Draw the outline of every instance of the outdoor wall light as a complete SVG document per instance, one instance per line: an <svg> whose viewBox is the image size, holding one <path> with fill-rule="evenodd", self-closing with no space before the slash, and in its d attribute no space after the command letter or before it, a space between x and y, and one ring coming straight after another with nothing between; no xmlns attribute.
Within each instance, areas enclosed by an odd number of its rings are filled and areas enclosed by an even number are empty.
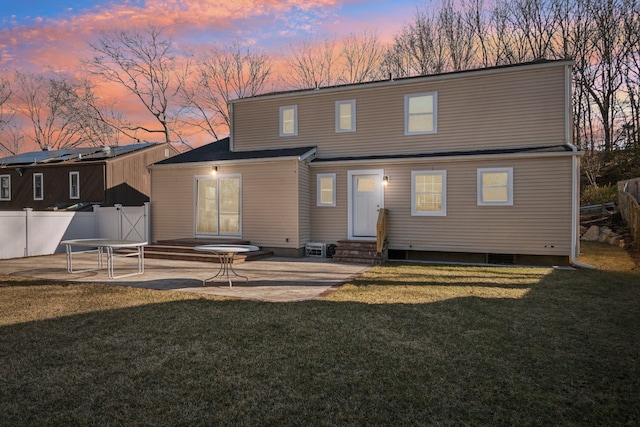
<svg viewBox="0 0 640 427"><path fill-rule="evenodd" d="M211 175L215 175L214 176L217 174L218 168L217 166L213 166L211 171Z"/></svg>
<svg viewBox="0 0 640 427"><path fill-rule="evenodd" d="M385 176L387 175L383 176L383 178L382 182L384 186L387 186L389 182L389 176Z"/></svg>

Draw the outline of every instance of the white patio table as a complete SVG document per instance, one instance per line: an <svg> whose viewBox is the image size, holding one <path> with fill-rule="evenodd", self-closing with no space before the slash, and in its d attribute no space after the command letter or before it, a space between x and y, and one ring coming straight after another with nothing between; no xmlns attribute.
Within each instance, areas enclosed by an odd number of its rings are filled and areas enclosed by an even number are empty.
<svg viewBox="0 0 640 427"><path fill-rule="evenodd" d="M232 265L234 255L238 253L255 251L259 250L259 247L251 245L227 245L222 244L218 245L203 245L194 247L195 250L199 251L212 253L218 256L220 267L217 274L207 279L203 280L203 286L205 286L206 282L219 277L226 277L231 288L232 286L232 282L229 271L233 272L233 277L243 277L248 283L248 277L236 273Z"/></svg>
<svg viewBox="0 0 640 427"><path fill-rule="evenodd" d="M90 271L95 271L103 268L103 255L106 251L107 257L107 271L109 279L113 279L131 276L144 273L144 246L149 244L145 241L116 240L112 239L71 239L62 241L61 244L66 245L67 272L72 273L78 273ZM73 246L87 248L97 248L92 250L86 250L81 252L98 252L98 265L96 269L73 270ZM116 276L114 274L114 258L119 257L132 257L137 255L138 261L138 268L137 272ZM135 249L135 252L119 255L114 253L114 249L127 248Z"/></svg>

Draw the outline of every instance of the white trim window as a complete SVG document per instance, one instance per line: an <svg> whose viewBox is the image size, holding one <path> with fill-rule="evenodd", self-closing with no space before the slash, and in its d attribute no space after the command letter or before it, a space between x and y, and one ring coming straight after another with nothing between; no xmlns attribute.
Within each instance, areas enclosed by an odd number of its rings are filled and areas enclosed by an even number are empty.
<svg viewBox="0 0 640 427"><path fill-rule="evenodd" d="M336 207L336 173L327 173L325 174L317 174L317 206L322 207Z"/></svg>
<svg viewBox="0 0 640 427"><path fill-rule="evenodd" d="M411 175L412 179L412 216L446 216L446 207L447 203L446 190L446 177L447 175L445 170L434 170L430 171L412 171Z"/></svg>
<svg viewBox="0 0 640 427"><path fill-rule="evenodd" d="M44 198L43 187L43 174L41 173L34 173L33 176L33 199L36 200L43 200Z"/></svg>
<svg viewBox="0 0 640 427"><path fill-rule="evenodd" d="M354 100L335 101L335 133L356 132L356 101Z"/></svg>
<svg viewBox="0 0 640 427"><path fill-rule="evenodd" d="M419 94L405 95L405 135L428 134L437 132L437 92Z"/></svg>
<svg viewBox="0 0 640 427"><path fill-rule="evenodd" d="M298 114L297 105L291 105L289 106L281 106L279 109L279 134L281 137L286 136L298 136Z"/></svg>
<svg viewBox="0 0 640 427"><path fill-rule="evenodd" d="M80 191L79 172L75 171L69 173L69 195L70 199L79 199L80 197Z"/></svg>
<svg viewBox="0 0 640 427"><path fill-rule="evenodd" d="M11 199L11 176L9 175L0 175L0 200L5 201L10 201Z"/></svg>
<svg viewBox="0 0 640 427"><path fill-rule="evenodd" d="M480 206L513 206L513 167L505 168L479 168L477 171L477 204Z"/></svg>

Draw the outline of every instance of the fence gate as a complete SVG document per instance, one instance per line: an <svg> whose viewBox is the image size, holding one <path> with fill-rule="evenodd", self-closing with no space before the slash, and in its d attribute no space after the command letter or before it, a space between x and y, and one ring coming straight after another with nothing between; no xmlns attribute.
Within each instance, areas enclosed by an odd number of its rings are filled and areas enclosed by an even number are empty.
<svg viewBox="0 0 640 427"><path fill-rule="evenodd" d="M145 204L144 207L124 207L121 205L115 205L118 212L118 234L120 240L130 240L149 241L149 236L147 228L148 220L148 204Z"/></svg>

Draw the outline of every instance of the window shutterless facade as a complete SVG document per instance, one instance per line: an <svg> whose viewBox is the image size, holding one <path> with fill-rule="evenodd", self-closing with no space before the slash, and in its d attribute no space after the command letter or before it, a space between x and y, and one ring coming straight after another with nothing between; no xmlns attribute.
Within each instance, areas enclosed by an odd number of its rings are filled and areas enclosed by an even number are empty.
<svg viewBox="0 0 640 427"><path fill-rule="evenodd" d="M347 100L343 101L335 101L335 129L336 133L351 132L355 132L356 128L356 104L355 100Z"/></svg>
<svg viewBox="0 0 640 427"><path fill-rule="evenodd" d="M477 170L477 204L480 206L513 206L513 167L506 168L481 168Z"/></svg>
<svg viewBox="0 0 640 427"><path fill-rule="evenodd" d="M412 216L446 216L446 171L441 170L437 171L412 171Z"/></svg>
<svg viewBox="0 0 640 427"><path fill-rule="evenodd" d="M296 136L298 133L298 122L297 105L291 105L289 106L283 106L279 108L279 136Z"/></svg>
<svg viewBox="0 0 640 427"><path fill-rule="evenodd" d="M80 189L79 176L79 172L75 171L76 172L70 172L69 175L69 195L70 199L79 199L80 197Z"/></svg>
<svg viewBox="0 0 640 427"><path fill-rule="evenodd" d="M405 135L423 134L436 133L437 129L437 92L430 92L432 93L414 94L405 96Z"/></svg>
<svg viewBox="0 0 640 427"><path fill-rule="evenodd" d="M41 173L34 173L33 176L33 199L36 200L42 200L44 199L43 192L43 174Z"/></svg>
<svg viewBox="0 0 640 427"><path fill-rule="evenodd" d="M11 176L9 175L0 175L0 200L7 201L11 200Z"/></svg>
<svg viewBox="0 0 640 427"><path fill-rule="evenodd" d="M317 174L317 206L323 206L332 207L336 206L336 174L335 173L331 174Z"/></svg>

